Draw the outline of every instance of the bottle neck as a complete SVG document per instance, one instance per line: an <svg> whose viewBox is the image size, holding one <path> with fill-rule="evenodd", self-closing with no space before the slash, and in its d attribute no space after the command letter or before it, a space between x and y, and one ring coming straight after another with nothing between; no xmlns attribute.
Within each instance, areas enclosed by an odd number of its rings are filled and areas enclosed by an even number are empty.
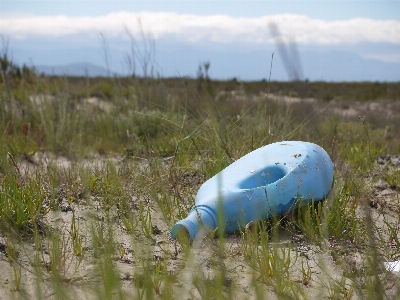
<svg viewBox="0 0 400 300"><path fill-rule="evenodd" d="M197 233L201 230L210 231L214 231L217 227L217 216L214 210L208 206L204 205L199 205L192 209L187 218L184 219L178 222L172 227L171 231L171 235L173 239L177 238L179 234L186 234L185 231L187 232L189 240L193 241L196 237Z"/></svg>

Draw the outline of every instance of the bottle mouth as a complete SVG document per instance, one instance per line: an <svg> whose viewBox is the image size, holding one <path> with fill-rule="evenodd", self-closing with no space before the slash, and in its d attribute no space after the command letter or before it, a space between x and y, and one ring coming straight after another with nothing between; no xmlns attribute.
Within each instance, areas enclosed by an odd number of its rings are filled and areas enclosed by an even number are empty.
<svg viewBox="0 0 400 300"><path fill-rule="evenodd" d="M173 239L177 239L181 238L186 239L190 241L194 240L195 237L197 233L200 229L200 225L196 222L192 222L191 220L185 219L176 223L171 229L171 236Z"/></svg>
<svg viewBox="0 0 400 300"><path fill-rule="evenodd" d="M215 230L216 226L215 218L216 220L215 212L209 207L205 205L200 205L192 209L188 217L176 223L171 229L171 236L173 239L177 239L181 238L186 239L191 242L195 239L199 231L206 230Z"/></svg>
<svg viewBox="0 0 400 300"><path fill-rule="evenodd" d="M175 224L171 229L171 234L172 238L176 240L181 244L189 244L191 240L189 230L182 224Z"/></svg>

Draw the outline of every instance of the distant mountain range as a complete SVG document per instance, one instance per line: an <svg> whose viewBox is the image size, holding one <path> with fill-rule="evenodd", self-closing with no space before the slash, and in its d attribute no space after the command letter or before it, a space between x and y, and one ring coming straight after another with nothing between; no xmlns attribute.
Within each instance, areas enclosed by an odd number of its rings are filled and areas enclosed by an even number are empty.
<svg viewBox="0 0 400 300"><path fill-rule="evenodd" d="M246 81L268 79L270 71L272 50L237 50L229 48L216 50L181 46L183 47L173 49L166 47L159 49L155 58L155 76L166 77L196 77L199 66L206 62L210 62L209 75L211 79L224 80L235 78ZM274 56L271 75L271 80L282 81L293 79L293 74L289 73L297 68L299 80L322 81L400 81L400 62L386 62L365 58L357 54L343 51L317 51L308 49L300 52L298 59L288 63L294 64L292 69L278 52ZM30 52L22 56L48 57L46 65L38 63L36 67L41 74L64 76L75 76L104 77L118 75L128 75L119 62L123 60L123 53L113 51L114 64L110 64L110 72L105 68L101 58L96 58L96 52L91 49L84 49L76 50L72 49L64 58L65 64L61 65L54 63L55 59L50 60L53 51L45 51ZM77 58L89 62L75 63L68 63ZM140 67L138 67L136 75L141 75Z"/></svg>
<svg viewBox="0 0 400 300"><path fill-rule="evenodd" d="M105 68L86 62L80 63L75 63L64 65L54 65L56 66L40 65L36 66L36 68L40 74L52 75L59 76L74 76L81 77L79 76L87 77L85 76L92 77L106 77L113 74L112 72L108 72Z"/></svg>

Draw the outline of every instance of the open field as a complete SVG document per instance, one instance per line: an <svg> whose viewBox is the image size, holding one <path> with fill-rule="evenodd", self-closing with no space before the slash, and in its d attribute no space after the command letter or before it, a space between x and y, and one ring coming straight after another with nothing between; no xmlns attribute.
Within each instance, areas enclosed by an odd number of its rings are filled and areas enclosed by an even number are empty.
<svg viewBox="0 0 400 300"><path fill-rule="evenodd" d="M250 82L229 81L218 82L207 79L89 78L42 77L28 73L11 78L2 77L0 91L0 299L316 299L400 299L400 273L385 271L384 262L400 260L400 83ZM239 231L233 235L208 236L189 245L181 245L170 238L169 229L193 208L195 194L203 182L240 157L261 146L282 140L301 140L315 143L326 149L336 167L334 187L326 200L260 223L258 231Z"/></svg>

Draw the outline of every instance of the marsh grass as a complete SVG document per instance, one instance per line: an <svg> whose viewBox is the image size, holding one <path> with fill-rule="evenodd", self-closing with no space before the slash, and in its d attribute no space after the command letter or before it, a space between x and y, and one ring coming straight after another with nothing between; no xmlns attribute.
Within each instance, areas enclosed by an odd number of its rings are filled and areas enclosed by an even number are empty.
<svg viewBox="0 0 400 300"><path fill-rule="evenodd" d="M372 127L367 118L347 119L337 114L333 115L309 104L289 104L264 97L253 97L266 88L266 83L208 82L206 87L199 87L199 81L189 79L119 78L108 79L38 78L24 85L24 92L16 93L19 78L7 88L2 84L0 98L1 112L6 111L11 99L24 106L24 111L4 119L0 126L0 237L4 238L7 260L0 261L7 277L13 282L11 296L15 298L72 298L78 296L86 298L124 299L181 298L227 299L248 298L311 299L319 296L331 299L372 299L396 297L400 292L399 278L382 269L383 259L399 260L399 174L397 169L389 168L376 172L375 156L400 152L400 132L387 129L392 125L376 116ZM329 196L322 202L313 201L282 216L260 222L256 231L240 230L232 236L225 236L221 223L213 238L207 237L190 245L181 245L169 238L169 229L177 221L185 217L193 206L195 194L202 183L245 154L265 144L288 139L316 142L327 150L335 164L335 181ZM334 104L325 102L336 94L353 95L368 83L348 84L307 83L305 90L309 97L324 98L323 108ZM374 189L373 182L382 177L389 186L392 199L387 207L372 208L370 202ZM267 86L271 93L285 95L291 91L291 83L271 83ZM217 97L218 90L240 90L239 99L228 95ZM108 106L97 106L84 99L98 95ZM379 97L386 84L381 85L372 87ZM28 98L36 95L40 101L33 102ZM338 87L347 87L343 93ZM11 290L3 284L0 288Z"/></svg>

